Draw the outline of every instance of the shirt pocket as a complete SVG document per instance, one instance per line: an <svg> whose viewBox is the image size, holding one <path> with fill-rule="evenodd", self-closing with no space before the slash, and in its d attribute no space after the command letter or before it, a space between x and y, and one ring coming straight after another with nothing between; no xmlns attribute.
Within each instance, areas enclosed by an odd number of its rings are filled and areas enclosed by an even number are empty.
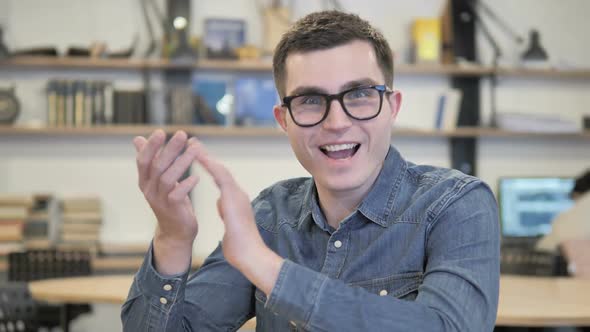
<svg viewBox="0 0 590 332"><path fill-rule="evenodd" d="M405 300L414 300L418 293L418 289L422 281L423 276L422 272L409 272L407 273L400 273L385 277L350 283L348 284L353 287L360 287L371 293L382 296L389 296Z"/></svg>

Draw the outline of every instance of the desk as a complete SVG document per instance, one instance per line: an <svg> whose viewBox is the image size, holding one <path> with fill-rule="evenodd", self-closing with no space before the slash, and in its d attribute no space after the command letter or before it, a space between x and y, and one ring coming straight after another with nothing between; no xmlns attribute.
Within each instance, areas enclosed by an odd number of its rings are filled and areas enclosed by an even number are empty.
<svg viewBox="0 0 590 332"><path fill-rule="evenodd" d="M501 276L500 295L497 322L497 326L590 326L590 279L510 276Z"/></svg>
<svg viewBox="0 0 590 332"><path fill-rule="evenodd" d="M590 279L525 277L517 276L501 276L500 298L497 321L497 326L562 326L566 325L581 326L590 326ZM114 276L97 276L36 281L29 284L32 295L35 299L61 303L90 303L94 302L122 304L125 300L132 282L133 275L116 275ZM254 328L255 324L252 320L247 323L246 328Z"/></svg>

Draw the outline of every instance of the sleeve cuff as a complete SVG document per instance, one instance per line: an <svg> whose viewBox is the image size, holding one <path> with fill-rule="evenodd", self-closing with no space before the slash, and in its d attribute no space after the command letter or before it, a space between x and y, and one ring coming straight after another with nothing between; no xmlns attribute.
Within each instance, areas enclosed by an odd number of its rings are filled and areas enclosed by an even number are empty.
<svg viewBox="0 0 590 332"><path fill-rule="evenodd" d="M309 329L308 324L316 310L317 298L323 287L328 277L310 269L294 263L286 259L285 260L279 272L279 275L265 306L271 311L284 316L307 329Z"/></svg>
<svg viewBox="0 0 590 332"><path fill-rule="evenodd" d="M157 272L154 266L153 257L153 243L151 243L148 251L140 269L135 278L141 291L151 304L167 312L175 303L183 300L185 291L186 284L190 270L189 266L184 273L169 276L165 276Z"/></svg>

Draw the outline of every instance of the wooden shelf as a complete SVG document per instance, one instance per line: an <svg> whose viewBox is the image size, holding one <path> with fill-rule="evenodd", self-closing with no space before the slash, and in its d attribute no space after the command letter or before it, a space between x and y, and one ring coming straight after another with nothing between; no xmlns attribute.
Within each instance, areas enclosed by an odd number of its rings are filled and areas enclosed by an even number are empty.
<svg viewBox="0 0 590 332"><path fill-rule="evenodd" d="M39 68L60 69L123 69L136 70L144 68L147 66L147 62L143 60L125 59L97 59L87 58L65 57L47 57L23 56L21 57L15 57L0 61L0 68L30 68L35 69Z"/></svg>
<svg viewBox="0 0 590 332"><path fill-rule="evenodd" d="M443 75L466 76L481 76L490 75L492 72L491 68L478 66L441 65L416 65L401 64L394 66L394 75Z"/></svg>
<svg viewBox="0 0 590 332"><path fill-rule="evenodd" d="M0 126L0 136L15 136L24 135L29 136L33 135L44 136L111 136L115 135L124 136L133 136L138 135L147 136L157 129L163 129L167 134L172 134L180 129L191 135L203 137L286 137L286 134L278 128L272 127L235 127L213 126L165 126L143 125L111 125L108 126L84 127L80 128L64 127L46 128L15 126ZM453 134L440 131L409 129L401 128L394 131L394 136L399 137L446 137Z"/></svg>
<svg viewBox="0 0 590 332"><path fill-rule="evenodd" d="M139 135L148 135L158 128L162 129L167 133L173 133L181 129L189 134L197 136L230 137L275 137L286 136L283 132L277 128L269 127L235 127L213 126L164 126L142 125L110 125L108 126L100 126L76 128L70 127L56 127L52 128L48 127L43 128L14 126L0 126L0 135L33 135L78 136L108 136L119 135L123 136L128 135L132 136Z"/></svg>
<svg viewBox="0 0 590 332"><path fill-rule="evenodd" d="M149 60L139 59L104 59L65 57L47 57L21 56L0 61L0 68L29 68L34 69L38 68L63 69L106 69L129 70L146 70L150 69L169 70L206 70L244 72L252 71L261 72L272 72L272 64L270 59L235 60L223 60L201 59L194 62L184 63L175 63L165 59L153 59ZM492 68L473 65L418 65L396 64L394 73L402 75L443 75L466 76L486 76L495 72ZM552 69L500 68L495 71L500 76L527 77L566 78L590 79L590 68L576 70L572 69L562 70Z"/></svg>
<svg viewBox="0 0 590 332"><path fill-rule="evenodd" d="M182 130L191 135L203 137L286 137L285 133L274 127L234 127L212 126L165 126L143 125L112 125L103 126L76 128L63 127L55 128L45 128L14 126L0 126L0 136L36 135L41 136L131 136L139 135L146 136L159 128L170 134ZM564 138L575 139L590 139L590 131L575 133L547 133L525 132L515 132L489 128L461 127L452 131L425 130L401 128L394 128L393 137L434 137L449 138L504 137L510 138L529 137Z"/></svg>
<svg viewBox="0 0 590 332"><path fill-rule="evenodd" d="M527 78L525 77L553 78L562 78L585 79L590 79L590 69L580 69L576 70L572 69L563 70L553 69L537 69L515 68L499 68L496 72L498 76L522 77Z"/></svg>

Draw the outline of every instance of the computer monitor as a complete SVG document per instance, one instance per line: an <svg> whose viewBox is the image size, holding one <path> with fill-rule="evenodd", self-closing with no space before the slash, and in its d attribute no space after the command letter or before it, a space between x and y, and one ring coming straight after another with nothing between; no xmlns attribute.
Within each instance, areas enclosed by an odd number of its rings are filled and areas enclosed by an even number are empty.
<svg viewBox="0 0 590 332"><path fill-rule="evenodd" d="M498 199L500 210L500 220L503 237L537 237L542 236L550 232L553 221L556 215L572 206L573 202L570 197L570 193L574 185L574 178L552 177L505 177L500 179L498 190Z"/></svg>

